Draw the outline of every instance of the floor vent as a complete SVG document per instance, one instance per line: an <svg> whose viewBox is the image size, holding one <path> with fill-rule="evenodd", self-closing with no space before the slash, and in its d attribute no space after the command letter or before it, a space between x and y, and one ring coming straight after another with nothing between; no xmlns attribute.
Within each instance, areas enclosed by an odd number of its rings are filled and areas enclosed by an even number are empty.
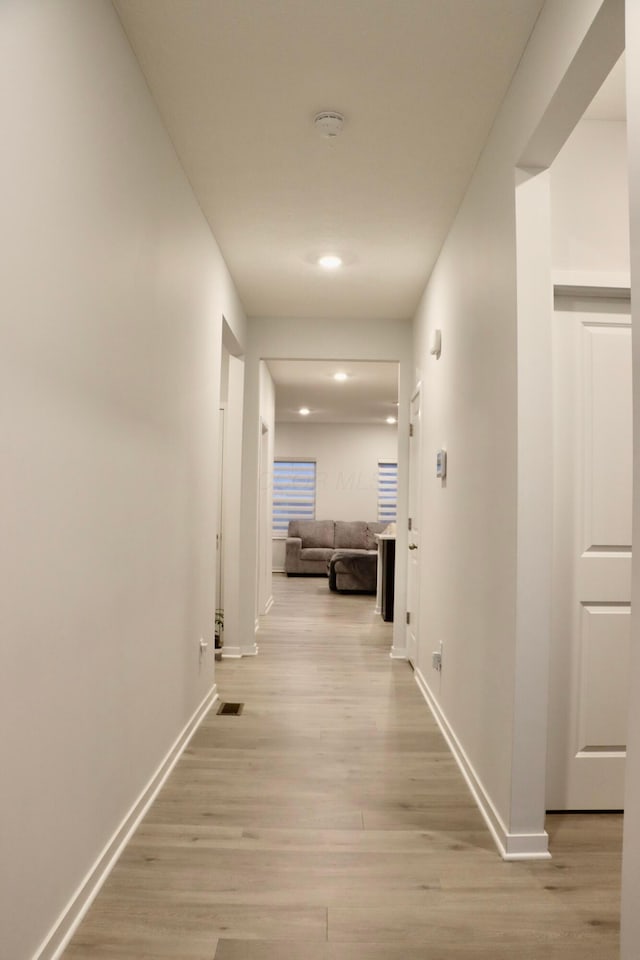
<svg viewBox="0 0 640 960"><path fill-rule="evenodd" d="M217 715L239 715L243 712L244 703L222 702L217 711Z"/></svg>

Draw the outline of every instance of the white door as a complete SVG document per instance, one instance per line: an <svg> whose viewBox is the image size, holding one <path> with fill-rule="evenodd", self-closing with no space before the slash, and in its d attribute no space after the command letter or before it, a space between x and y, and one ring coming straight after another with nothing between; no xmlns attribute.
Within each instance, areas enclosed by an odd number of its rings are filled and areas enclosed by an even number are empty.
<svg viewBox="0 0 640 960"><path fill-rule="evenodd" d="M409 521L408 544L407 589L407 619L406 636L407 656L412 665L417 666L419 617L419 554L420 532L420 437L421 415L421 392L419 387L411 400L410 416L409 465Z"/></svg>
<svg viewBox="0 0 640 960"><path fill-rule="evenodd" d="M627 679L629 667L631 540L632 460L631 334L629 301L557 298L554 316L554 553L547 804L549 810L622 809L627 720Z"/></svg>

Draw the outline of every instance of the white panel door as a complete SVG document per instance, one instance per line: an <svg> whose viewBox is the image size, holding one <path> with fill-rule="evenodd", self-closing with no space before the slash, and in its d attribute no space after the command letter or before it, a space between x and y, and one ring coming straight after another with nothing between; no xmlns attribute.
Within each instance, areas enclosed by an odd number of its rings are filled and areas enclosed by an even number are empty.
<svg viewBox="0 0 640 960"><path fill-rule="evenodd" d="M407 574L407 621L406 636L407 656L412 665L417 666L419 618L419 555L420 533L420 458L421 392L419 387L411 401L410 417L409 502L408 563Z"/></svg>
<svg viewBox="0 0 640 960"><path fill-rule="evenodd" d="M547 807L553 810L622 809L627 719L630 618L632 460L631 333L629 301L583 300L557 297L554 318L554 589L552 622Z"/></svg>

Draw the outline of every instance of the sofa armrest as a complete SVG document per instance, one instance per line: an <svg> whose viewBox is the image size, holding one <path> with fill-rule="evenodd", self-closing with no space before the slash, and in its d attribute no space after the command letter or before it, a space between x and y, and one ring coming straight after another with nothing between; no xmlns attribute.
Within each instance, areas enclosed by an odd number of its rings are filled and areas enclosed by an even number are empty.
<svg viewBox="0 0 640 960"><path fill-rule="evenodd" d="M285 548L285 571L287 574L300 572L301 564L302 538L296 537L287 537Z"/></svg>

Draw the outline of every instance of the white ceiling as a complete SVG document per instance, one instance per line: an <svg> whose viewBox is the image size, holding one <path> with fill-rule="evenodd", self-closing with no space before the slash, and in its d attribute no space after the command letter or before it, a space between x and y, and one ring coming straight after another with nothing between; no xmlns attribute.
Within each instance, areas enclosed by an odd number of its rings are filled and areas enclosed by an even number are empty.
<svg viewBox="0 0 640 960"><path fill-rule="evenodd" d="M272 376L276 385L276 419L282 421L313 423L318 422L336 422L383 423L388 415L394 413L397 396L397 369L395 364L375 363L352 363L289 361L268 361ZM625 77L625 63L623 54L585 113L584 118L590 120L624 120L626 116ZM336 384L332 375L339 369L352 375L346 384ZM302 418L298 412L300 406L308 406L312 411L308 418Z"/></svg>
<svg viewBox="0 0 640 960"><path fill-rule="evenodd" d="M388 416L397 416L398 382L398 364L390 362L357 362L268 360L267 364L276 385L276 421L313 423L326 422L376 423L384 424ZM334 374L340 371L349 374L345 382L335 382ZM304 418L298 411L303 405L310 409L310 414Z"/></svg>
<svg viewBox="0 0 640 960"><path fill-rule="evenodd" d="M227 261L249 317L404 319L412 316L494 118L542 5L542 0L113 0L198 199ZM306 404L313 412L304 422L384 422L398 397L396 364L343 364L352 377L342 385L332 380L335 363L268 361L276 386L277 419L300 422L299 407ZM623 58L585 115L588 119L623 119L625 115ZM329 109L345 114L344 132L334 140L321 139L312 125L315 113ZM314 263L322 252L337 252L346 260L342 271L327 274Z"/></svg>
<svg viewBox="0 0 640 960"><path fill-rule="evenodd" d="M248 315L311 318L401 319L412 315L540 9L543 0L114 0L117 9L179 155L231 271ZM346 116L343 134L333 142L319 137L311 122L318 110L338 110ZM327 251L340 253L347 263L340 272L325 274L314 263L314 256Z"/></svg>

